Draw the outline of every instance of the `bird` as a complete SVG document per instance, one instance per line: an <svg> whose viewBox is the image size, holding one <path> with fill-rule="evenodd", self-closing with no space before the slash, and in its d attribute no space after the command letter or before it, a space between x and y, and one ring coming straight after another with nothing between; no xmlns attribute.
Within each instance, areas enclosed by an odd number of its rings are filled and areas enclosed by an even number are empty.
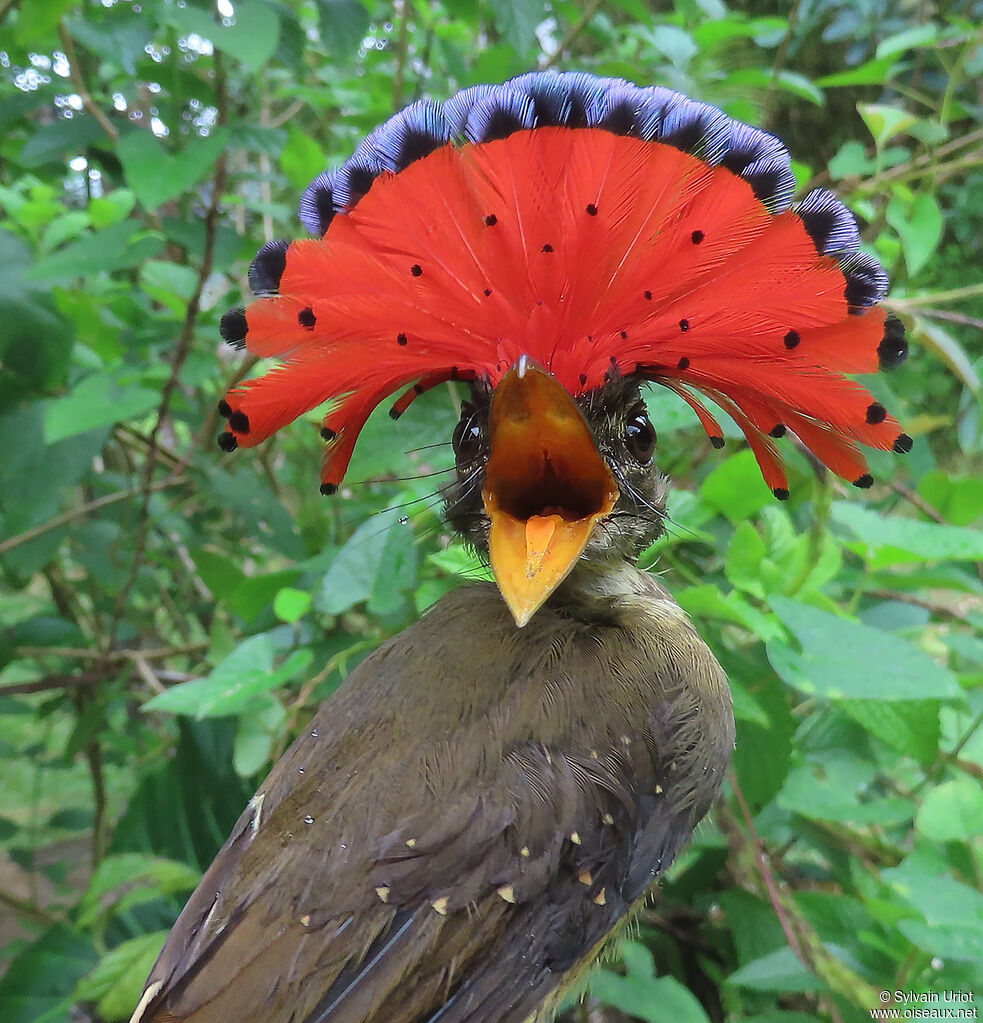
<svg viewBox="0 0 983 1023"><path fill-rule="evenodd" d="M725 433L704 398L736 421L776 499L790 496L779 439L789 432L833 473L863 490L873 483L861 446L906 453L913 441L854 375L893 369L908 355L903 324L880 307L889 283L880 262L863 250L855 216L832 192L818 188L798 199L788 151L779 138L666 88L552 69L465 89L444 102L418 100L374 130L341 166L318 175L300 199L300 219L312 238L266 243L249 269L255 300L222 316L221 336L254 356L281 360L267 374L233 385L221 402L223 451L254 446L326 402L321 493L336 494L367 416L395 394L394 419L426 391L452 380L467 392L453 436L455 474L446 496L446 521L491 567L493 580L462 584L356 667L263 781L176 922L151 973L131 1023L425 1023L513 1023L547 1020L641 906L719 794L736 735L725 671L658 576L637 568L638 556L666 530L669 481L661 471L644 389L664 385L692 408L715 448Z"/></svg>

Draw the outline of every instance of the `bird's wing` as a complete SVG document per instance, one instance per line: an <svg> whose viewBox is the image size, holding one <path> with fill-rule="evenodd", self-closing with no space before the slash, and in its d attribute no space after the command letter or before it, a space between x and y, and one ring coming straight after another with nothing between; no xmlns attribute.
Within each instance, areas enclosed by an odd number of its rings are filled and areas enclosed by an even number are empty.
<svg viewBox="0 0 983 1023"><path fill-rule="evenodd" d="M150 978L141 1023L245 1021L332 1023L426 1019L439 1010L439 1020L513 1018L478 1010L490 1000L504 1012L511 1001L532 1007L610 930L630 905L622 883L628 872L628 836L638 827L637 779L626 776L627 764L653 763L643 748L574 753L528 742L507 752L493 777L436 806L406 807L394 826L359 855L318 847L306 834L290 834L306 795L295 789L264 819L263 795L254 799L186 908ZM294 748L266 786L272 793L304 755L304 743ZM265 830L269 835L258 857L252 839Z"/></svg>

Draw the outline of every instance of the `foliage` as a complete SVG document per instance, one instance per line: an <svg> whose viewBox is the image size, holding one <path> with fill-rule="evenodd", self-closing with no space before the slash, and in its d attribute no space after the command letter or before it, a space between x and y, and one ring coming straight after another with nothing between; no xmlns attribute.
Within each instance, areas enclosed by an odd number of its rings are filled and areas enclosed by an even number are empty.
<svg viewBox="0 0 983 1023"><path fill-rule="evenodd" d="M637 937L593 982L593 1020L621 1010L647 1021L865 1019L884 991L983 991L983 639L980 359L983 174L983 6L964 0L944 8L823 0L789 5L683 0L658 15L640 0L491 0L477 5L454 0L219 0L85 1L1 2L0 243L6 283L0 294L0 570L0 905L0 1019L62 1021L79 1000L106 1021L126 1018L169 924L271 762L356 661L478 567L449 539L438 504L457 398L434 392L396 424L374 416L364 433L345 488L331 501L316 494L319 441L312 421L247 454L221 456L214 447L217 398L252 368L218 342L218 317L242 296L247 262L264 239L295 234L298 190L403 102L550 64L678 87L788 139L801 182L836 186L866 222L865 236L896 281L889 305L908 322L914 348L908 367L871 385L917 440L910 458L875 457L873 490L847 493L792 449L792 501L775 505L734 431L729 458L711 450L671 395L651 395L664 469L675 479L669 533L646 554L721 658L732 680L740 737L725 794L639 921Z"/></svg>

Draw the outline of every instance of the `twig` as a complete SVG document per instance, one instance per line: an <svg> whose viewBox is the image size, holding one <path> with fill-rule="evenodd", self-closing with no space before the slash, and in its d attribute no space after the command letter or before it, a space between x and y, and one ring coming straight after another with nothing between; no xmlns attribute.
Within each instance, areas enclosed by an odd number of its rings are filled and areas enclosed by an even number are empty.
<svg viewBox="0 0 983 1023"><path fill-rule="evenodd" d="M902 310L917 307L938 305L983 296L983 282L963 287L940 292L928 293L907 298L893 299L891 305Z"/></svg>
<svg viewBox="0 0 983 1023"><path fill-rule="evenodd" d="M220 206L226 185L226 160L224 152L218 159L212 183L210 202L205 217L205 243L194 291L190 299L169 376L164 386L151 433L141 483L142 497L132 563L128 576L116 597L108 640L109 650L114 646L128 596L137 579L144 557L149 531L149 508L159 435L169 410L171 400L177 388L181 371L190 352L204 288L212 270ZM221 51L216 49L214 54L217 125L222 127L227 119L227 97L226 80Z"/></svg>
<svg viewBox="0 0 983 1023"><path fill-rule="evenodd" d="M786 30L777 50L763 104L763 119L766 123L770 119L772 101L779 79L780 74L785 64L789 43L794 35L800 8L800 0L795 0L788 17Z"/></svg>
<svg viewBox="0 0 983 1023"><path fill-rule="evenodd" d="M108 841L108 832L109 822L107 814L107 801L102 751L98 738L93 738L86 747L85 754L92 783L94 808L91 857L93 870L97 869L104 857ZM78 712L82 713L81 705Z"/></svg>
<svg viewBox="0 0 983 1023"><path fill-rule="evenodd" d="M42 909L31 902L0 889L0 903L9 907L22 916L46 926L52 926L62 922L61 918Z"/></svg>
<svg viewBox="0 0 983 1023"><path fill-rule="evenodd" d="M392 105L394 111L399 110L403 104L402 98L405 85L405 74L408 51L409 37L410 4L409 0L397 0L395 7L398 12L399 22L399 31L397 43L396 66L393 78L393 98Z"/></svg>
<svg viewBox="0 0 983 1023"><path fill-rule="evenodd" d="M545 70L553 67L562 60L564 54L588 25L601 6L603 0L591 0L585 7L579 19L571 25L557 46L554 52L541 68Z"/></svg>
<svg viewBox="0 0 983 1023"><path fill-rule="evenodd" d="M893 491L935 522L942 524L946 523L944 516L932 505L914 491L899 482L893 482L889 485Z"/></svg>
<svg viewBox="0 0 983 1023"><path fill-rule="evenodd" d="M45 692L61 689L94 685L103 681L106 676L104 670L89 670L74 675L56 674L29 682L14 683L9 685L0 685L0 696L17 695Z"/></svg>
<svg viewBox="0 0 983 1023"><path fill-rule="evenodd" d="M94 118L113 143L119 142L119 131L100 107L96 104L88 90L83 79L74 42L63 21L60 21L58 26L60 39L66 56L68 60L70 77L75 89L82 101L84 107Z"/></svg>
<svg viewBox="0 0 983 1023"><path fill-rule="evenodd" d="M918 315L923 318L947 321L983 330L983 318L979 318L949 310L927 308L921 307L918 311ZM905 299L886 301L882 303L882 308L889 311L903 312L906 308Z"/></svg>
<svg viewBox="0 0 983 1023"><path fill-rule="evenodd" d="M139 658L147 660L155 660L197 652L208 648L209 641L204 640L167 647L140 649L122 649L103 651L77 647L41 647L25 646L15 648L15 656L20 657L59 657L73 659L94 661L102 663L117 663L125 661L133 661Z"/></svg>
<svg viewBox="0 0 983 1023"><path fill-rule="evenodd" d="M936 614L955 619L969 624L970 620L966 615L944 604L926 599L907 592L887 589L870 589L866 591L866 595L880 599L895 601L922 608Z"/></svg>
<svg viewBox="0 0 983 1023"><path fill-rule="evenodd" d="M734 771L730 770L728 774L729 780L736 797L754 849L756 862L767 890L770 901L791 949L798 959L808 967L812 966L811 960L806 954L799 941L798 936L787 915L772 872L769 858L757 833L749 807Z"/></svg>
<svg viewBox="0 0 983 1023"><path fill-rule="evenodd" d="M119 491L93 500L69 510L39 525L0 542L0 555L1 555L50 531L109 505L140 495L143 490L139 487L134 487L124 491ZM183 477L177 476L150 484L151 493L181 485L187 482Z"/></svg>

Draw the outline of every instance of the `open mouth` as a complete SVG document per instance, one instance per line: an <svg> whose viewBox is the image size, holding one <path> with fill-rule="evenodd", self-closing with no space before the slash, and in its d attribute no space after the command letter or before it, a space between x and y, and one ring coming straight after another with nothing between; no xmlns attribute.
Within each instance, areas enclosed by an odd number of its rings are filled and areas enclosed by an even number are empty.
<svg viewBox="0 0 983 1023"><path fill-rule="evenodd" d="M610 470L597 450L589 428L574 399L553 376L522 360L504 376L496 389L490 413L491 455L487 466L483 502L490 519L490 559L496 582L519 627L524 626L574 567L598 522L610 514L620 494Z"/></svg>

